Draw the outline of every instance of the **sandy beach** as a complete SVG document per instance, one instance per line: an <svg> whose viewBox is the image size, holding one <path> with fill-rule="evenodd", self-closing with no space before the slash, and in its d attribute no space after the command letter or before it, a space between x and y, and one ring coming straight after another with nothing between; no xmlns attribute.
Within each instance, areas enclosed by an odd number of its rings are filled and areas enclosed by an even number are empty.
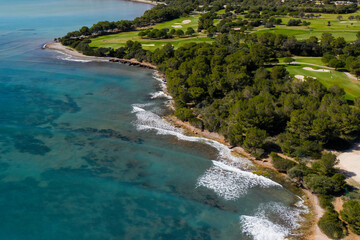
<svg viewBox="0 0 360 240"><path fill-rule="evenodd" d="M340 169L343 170L344 174L348 177L349 180L351 180L355 181L357 185L360 185L360 143L357 143L355 146L347 151L343 152L337 152L336 154L339 160L339 164L336 166Z"/></svg>
<svg viewBox="0 0 360 240"><path fill-rule="evenodd" d="M111 57L104 57L88 56L81 53L69 47L63 45L59 42L51 42L53 43L44 44L43 49L48 49L60 52L70 57L75 60L88 61L99 61L103 62L104 61L117 62L130 65L143 67L153 69L158 68L154 65L150 63L146 62L140 62L135 59L123 59Z"/></svg>
<svg viewBox="0 0 360 240"><path fill-rule="evenodd" d="M93 56L87 56L69 47L63 45L59 42L54 42L46 44L43 47L43 49L49 49L57 51L67 55L75 59L75 60L92 61L108 61L112 58L99 57Z"/></svg>

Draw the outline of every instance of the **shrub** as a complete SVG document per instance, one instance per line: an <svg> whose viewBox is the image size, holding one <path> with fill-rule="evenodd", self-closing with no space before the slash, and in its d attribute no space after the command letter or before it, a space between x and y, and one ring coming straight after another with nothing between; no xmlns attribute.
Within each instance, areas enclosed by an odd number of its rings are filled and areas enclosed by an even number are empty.
<svg viewBox="0 0 360 240"><path fill-rule="evenodd" d="M290 160L286 159L283 158L276 154L277 153L272 152L270 155L272 159L273 166L279 171L282 172L286 172L290 169L297 165L298 164Z"/></svg>
<svg viewBox="0 0 360 240"><path fill-rule="evenodd" d="M359 202L354 200L351 200L344 203L343 208L344 209L340 212L342 219L348 223L351 230L353 232L359 235L360 235L360 204Z"/></svg>
<svg viewBox="0 0 360 240"><path fill-rule="evenodd" d="M192 111L190 109L186 108L180 108L175 111L175 116L181 120L184 121L186 121L194 117Z"/></svg>
<svg viewBox="0 0 360 240"><path fill-rule="evenodd" d="M323 154L320 160L312 163L312 169L319 173L319 174L324 175L330 176L334 174L335 172L334 166L339 162L337 158L334 154L330 153L327 153Z"/></svg>
<svg viewBox="0 0 360 240"><path fill-rule="evenodd" d="M329 238L334 239L340 239L347 235L347 231L345 227L343 222L339 219L338 214L335 210L329 209L325 212L325 213L320 219L318 223L318 225L322 232L326 234Z"/></svg>
<svg viewBox="0 0 360 240"><path fill-rule="evenodd" d="M302 178L306 176L311 173L311 169L304 164L302 163L300 163L295 166L287 171L288 176L291 178Z"/></svg>
<svg viewBox="0 0 360 240"><path fill-rule="evenodd" d="M340 193L343 190L336 180L335 180L330 177L312 174L310 174L304 178L307 187L309 187L313 192L321 194L332 195Z"/></svg>
<svg viewBox="0 0 360 240"><path fill-rule="evenodd" d="M287 26L298 26L303 22L301 20L297 19L290 19L288 23L287 22Z"/></svg>
<svg viewBox="0 0 360 240"><path fill-rule="evenodd" d="M290 57L285 57L284 60L285 63L289 64L295 60L294 58Z"/></svg>
<svg viewBox="0 0 360 240"><path fill-rule="evenodd" d="M255 127L251 127L253 128L249 128L246 132L246 136L244 141L244 145L245 149L252 153L256 158L260 158L264 153L263 147L265 143L265 138L266 140L267 135L266 131Z"/></svg>
<svg viewBox="0 0 360 240"><path fill-rule="evenodd" d="M334 197L329 195L325 195L321 194L323 195L319 195L319 202L320 206L324 209L333 209L334 207L332 203L332 202L334 198Z"/></svg>
<svg viewBox="0 0 360 240"><path fill-rule="evenodd" d="M330 54L324 54L321 60L322 60L323 63L327 64L332 60L336 59L336 57L334 55Z"/></svg>

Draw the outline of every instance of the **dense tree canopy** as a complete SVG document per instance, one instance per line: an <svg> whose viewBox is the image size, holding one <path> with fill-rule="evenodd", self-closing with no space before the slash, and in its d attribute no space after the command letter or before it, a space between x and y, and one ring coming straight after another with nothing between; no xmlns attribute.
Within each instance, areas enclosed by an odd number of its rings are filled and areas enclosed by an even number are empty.
<svg viewBox="0 0 360 240"><path fill-rule="evenodd" d="M360 204L358 201L354 200L349 200L351 201L347 201L343 206L343 210L341 211L341 215L342 219L348 223L350 227L351 231L359 235L360 235Z"/></svg>

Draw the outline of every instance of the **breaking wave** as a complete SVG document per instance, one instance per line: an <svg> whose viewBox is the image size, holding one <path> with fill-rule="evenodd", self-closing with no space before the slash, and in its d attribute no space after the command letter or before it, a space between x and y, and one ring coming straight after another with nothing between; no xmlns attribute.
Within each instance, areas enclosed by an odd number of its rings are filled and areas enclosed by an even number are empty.
<svg viewBox="0 0 360 240"><path fill-rule="evenodd" d="M248 235L253 237L254 240L283 240L289 234L289 230L283 226L272 223L272 222L265 218L254 216L241 216L240 219L242 226L243 232Z"/></svg>
<svg viewBox="0 0 360 240"><path fill-rule="evenodd" d="M96 60L88 60L77 58L63 52L54 50L57 52L61 54L60 56L59 54L56 58L64 61L79 62L85 63L92 62L108 62L108 60L100 60L102 59Z"/></svg>
<svg viewBox="0 0 360 240"><path fill-rule="evenodd" d="M169 135L176 136L178 139L186 141L199 142L210 145L215 148L219 151L219 156L218 161L225 161L233 167L247 168L253 164L249 160L233 155L231 150L225 145L213 140L201 137L189 136L185 135L182 129L174 126L167 122L161 117L155 113L149 110L144 109L149 105L146 106L138 104L132 104L133 109L132 112L136 114L137 119L134 123L138 131L145 130L154 130L160 135ZM245 172L251 174L253 173Z"/></svg>
<svg viewBox="0 0 360 240"><path fill-rule="evenodd" d="M303 201L299 201L294 207L287 207L280 203L276 202L272 202L260 205L253 216L242 215L240 218L240 222L242 227L242 231L249 236L250 236L255 240L281 240L286 239L286 236L295 235L290 231L294 230L300 226L299 222L303 219L302 214L308 213L308 209L303 203Z"/></svg>
<svg viewBox="0 0 360 240"><path fill-rule="evenodd" d="M213 165L200 176L197 181L196 188L201 187L208 188L224 199L229 201L238 199L247 193L249 189L257 187L264 188L281 188L281 185L265 177L254 174L248 171L249 167L253 166L250 160L234 155L231 150L225 145L213 140L201 137L192 136L188 136L184 134L183 130L172 125L163 119L157 112L154 102L143 104L133 104L132 113L136 114L136 119L133 123L139 131L154 131L160 135L171 135L177 137L179 140L204 143L211 146L218 150L219 154L217 159L212 161ZM302 218L300 215L308 211L301 200L297 202L296 206L288 207L280 203L272 202L260 205L252 216L244 215L240 216L240 222L243 233L255 240L281 240L292 234L291 231L299 227L299 222ZM151 94L151 99L164 98L171 99L169 96L165 97L164 89L166 88L166 84L159 74L155 72L153 77L160 82L163 91L156 92Z"/></svg>
<svg viewBox="0 0 360 240"><path fill-rule="evenodd" d="M227 200L234 200L239 198L247 193L248 189L256 187L268 188L269 187L281 187L281 185L269 179L262 176L259 176L250 172L244 171L237 168L218 161L213 161L214 166L209 169L199 178L197 183L197 187L202 186L206 187L214 191L218 195L222 197Z"/></svg>

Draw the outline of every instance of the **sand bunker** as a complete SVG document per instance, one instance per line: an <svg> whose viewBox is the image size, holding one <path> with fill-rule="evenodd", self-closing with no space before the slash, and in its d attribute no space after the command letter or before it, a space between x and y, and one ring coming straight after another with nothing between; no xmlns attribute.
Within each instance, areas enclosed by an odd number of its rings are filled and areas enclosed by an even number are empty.
<svg viewBox="0 0 360 240"><path fill-rule="evenodd" d="M142 44L142 46L148 47L153 46L155 46L155 44Z"/></svg>
<svg viewBox="0 0 360 240"><path fill-rule="evenodd" d="M306 76L300 75L296 75L294 76L297 80L298 79L302 81L305 81L305 77ZM306 78L315 79L316 79L316 77L308 76Z"/></svg>
<svg viewBox="0 0 360 240"><path fill-rule="evenodd" d="M306 78L302 75L297 75L293 76L297 79L300 79L298 80L304 81L305 79Z"/></svg>
<svg viewBox="0 0 360 240"><path fill-rule="evenodd" d="M342 21L339 23L356 23L358 21Z"/></svg>
<svg viewBox="0 0 360 240"><path fill-rule="evenodd" d="M170 27L177 28L181 28L182 26L182 24L188 24L192 21L190 20L184 20L180 23L173 23L175 24Z"/></svg>
<svg viewBox="0 0 360 240"><path fill-rule="evenodd" d="M305 70L317 72L330 72L330 70L328 69L314 69L310 67L304 67L303 69Z"/></svg>

